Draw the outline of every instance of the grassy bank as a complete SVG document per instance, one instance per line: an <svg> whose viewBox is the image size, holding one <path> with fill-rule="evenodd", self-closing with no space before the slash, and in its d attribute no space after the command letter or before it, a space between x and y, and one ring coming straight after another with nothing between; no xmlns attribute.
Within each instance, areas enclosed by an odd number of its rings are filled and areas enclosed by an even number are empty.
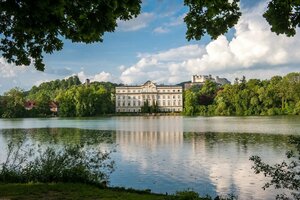
<svg viewBox="0 0 300 200"><path fill-rule="evenodd" d="M0 199L19 199L26 200L49 199L47 200L56 199L93 199L110 200L114 199L131 200L163 200L168 199L166 195L162 195L142 193L132 191L132 192L124 190L112 189L101 189L97 187L89 185L82 184L62 183L57 183L55 184L0 184Z"/></svg>

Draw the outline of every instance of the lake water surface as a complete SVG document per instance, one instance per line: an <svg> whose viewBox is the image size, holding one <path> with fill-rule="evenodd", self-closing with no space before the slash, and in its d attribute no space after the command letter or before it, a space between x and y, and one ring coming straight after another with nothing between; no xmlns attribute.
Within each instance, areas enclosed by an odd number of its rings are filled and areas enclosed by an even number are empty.
<svg viewBox="0 0 300 200"><path fill-rule="evenodd" d="M165 193L173 193L179 190L191 189L198 192L202 195L209 195L214 196L234 193L241 199L274 199L276 191L272 189L264 190L260 189L267 180L262 175L255 175L251 168L252 162L248 160L251 155L260 155L264 161L271 163L281 162L285 157L285 153L289 148L288 135L300 135L300 118L287 116L281 117L193 117L171 116L162 116L158 117L122 117L66 119L61 118L39 119L0 119L0 160L4 160L6 155L6 146L8 141L20 135L26 135L31 143L38 143L44 145L54 145L51 141L54 135L60 146L68 143L85 142L98 146L104 150L117 150L112 154L112 158L116 163L116 170L110 177L110 186L117 186L130 187L138 189L150 189L154 192ZM101 140L106 136L109 140Z"/></svg>

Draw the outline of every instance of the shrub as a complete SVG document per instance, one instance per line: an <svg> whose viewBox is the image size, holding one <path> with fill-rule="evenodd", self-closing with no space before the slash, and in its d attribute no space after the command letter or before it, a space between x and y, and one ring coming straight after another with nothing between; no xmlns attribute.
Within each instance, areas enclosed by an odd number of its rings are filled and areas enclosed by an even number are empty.
<svg viewBox="0 0 300 200"><path fill-rule="evenodd" d="M8 152L6 161L0 165L0 182L9 183L13 182L15 183L40 182L44 183L53 182L77 182L91 184L105 187L109 180L109 174L113 172L114 168L114 162L110 160L110 152L103 152L96 148L80 146L79 145L73 146L67 146L56 149L53 147L48 147L43 149L39 146L37 150L25 144L24 139L16 143L10 142L8 146Z"/></svg>

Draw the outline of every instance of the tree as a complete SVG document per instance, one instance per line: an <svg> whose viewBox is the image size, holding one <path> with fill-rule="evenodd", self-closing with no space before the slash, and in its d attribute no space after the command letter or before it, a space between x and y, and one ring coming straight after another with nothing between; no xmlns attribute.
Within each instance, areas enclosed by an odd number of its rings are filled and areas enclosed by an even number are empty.
<svg viewBox="0 0 300 200"><path fill-rule="evenodd" d="M6 118L10 118L23 117L25 113L24 103L25 101L24 97L24 93L21 89L17 88L14 88L8 91L9 92L4 93L3 101L3 105L4 105L2 117Z"/></svg>
<svg viewBox="0 0 300 200"><path fill-rule="evenodd" d="M116 29L118 19L127 20L137 16L140 12L142 0L105 0L75 1L67 0L53 1L49 0L37 1L24 0L12 1L7 0L0 2L0 50L9 63L14 63L17 65L28 65L33 62L37 70L43 71L45 67L43 60L43 54L61 50L63 46L62 38L66 38L74 42L82 42L86 43L99 42L103 42L103 36L105 32L112 32ZM184 0L184 4L190 8L184 20L187 26L186 38L189 40L193 39L199 40L206 34L210 35L213 40L225 33L237 23L242 13L241 12L238 4L240 0ZM284 1L280 0L269 0L268 8L263 15L270 25L272 31L278 34L285 34L293 37L296 33L296 29L300 24L300 2L297 0Z"/></svg>
<svg viewBox="0 0 300 200"><path fill-rule="evenodd" d="M233 0L232 2L228 1L220 0L198 0L200 1L192 0L185 0L183 3L189 7L189 11L184 19L187 26L187 31L186 36L188 40L194 39L199 40L207 33L213 38L211 39L216 39L220 35L224 34L237 23L239 18L241 15L238 4L239 0Z"/></svg>
<svg viewBox="0 0 300 200"><path fill-rule="evenodd" d="M300 199L300 167L299 169L300 163L300 136L290 136L290 143L295 145L295 150L287 151L286 155L290 162L282 161L284 162L273 165L265 164L259 156L253 156L249 159L255 162L253 168L256 174L263 173L265 177L269 177L271 178L270 182L266 183L263 188L264 189L268 188L273 185L277 189L281 188L289 190L291 195L296 199ZM276 199L289 199L285 193L277 195Z"/></svg>
<svg viewBox="0 0 300 200"><path fill-rule="evenodd" d="M69 39L73 42L82 42L86 43L99 42L103 42L103 36L105 32L112 32L116 29L118 19L127 20L137 16L140 12L140 8L141 0L123 0L117 1L97 0L81 1L77 0L73 1L69 0L51 1L53 0L33 1L28 0L10 1L0 1L0 38L1 36L0 50L9 63L13 62L19 65L29 65L33 61L36 69L44 71L43 53L50 53L63 49L62 37Z"/></svg>
<svg viewBox="0 0 300 200"><path fill-rule="evenodd" d="M184 20L187 25L187 31L186 36L188 40L194 39L199 41L206 33L211 36L212 39L215 39L219 36L225 33L237 23L241 15L240 8L238 4L240 0L225 1L221 0L185 0L183 3L189 7L189 11ZM271 26L271 30L277 34L285 34L288 36L294 36L296 33L296 28L300 26L300 2L297 0L281 1L283 0L269 0L268 8L267 9L263 16Z"/></svg>

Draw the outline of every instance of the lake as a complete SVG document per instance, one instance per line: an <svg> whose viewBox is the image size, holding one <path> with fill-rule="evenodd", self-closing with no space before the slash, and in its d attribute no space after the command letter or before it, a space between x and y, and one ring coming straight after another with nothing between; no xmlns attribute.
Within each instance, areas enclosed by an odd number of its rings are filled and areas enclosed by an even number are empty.
<svg viewBox="0 0 300 200"><path fill-rule="evenodd" d="M173 193L179 190L191 189L203 195L207 194L213 196L231 194L237 195L241 199L274 199L277 191L271 188L264 191L261 187L268 180L261 175L256 175L251 168L252 162L248 160L251 155L259 155L265 161L271 164L282 161L285 157L285 153L290 147L288 140L288 135L300 135L300 116L259 117L212 117L150 116L148 117L118 117L96 118L58 118L36 119L0 119L0 161L5 159L7 142L22 135L28 138L29 143L45 145L55 145L52 140L56 141L60 145L71 143L85 142L90 144L97 145L103 150L116 150L110 155L116 163L116 169L110 178L110 185L128 187L139 189L149 189L153 192L164 193Z"/></svg>

